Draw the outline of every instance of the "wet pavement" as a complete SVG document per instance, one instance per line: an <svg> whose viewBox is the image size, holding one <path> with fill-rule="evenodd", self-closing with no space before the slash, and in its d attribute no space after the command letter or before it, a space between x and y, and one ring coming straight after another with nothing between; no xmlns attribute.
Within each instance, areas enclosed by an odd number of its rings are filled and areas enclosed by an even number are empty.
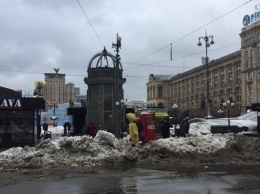
<svg viewBox="0 0 260 194"><path fill-rule="evenodd" d="M179 167L165 166L151 167L130 166L117 169L111 167L110 170L99 170L91 172L79 168L58 170L59 169L43 170L26 170L15 172L0 172L0 194L26 194L30 193L45 194L105 194L120 193L135 194L139 193L170 194L174 193L183 194L227 194L238 193L236 194L260 193L260 166L209 166Z"/></svg>

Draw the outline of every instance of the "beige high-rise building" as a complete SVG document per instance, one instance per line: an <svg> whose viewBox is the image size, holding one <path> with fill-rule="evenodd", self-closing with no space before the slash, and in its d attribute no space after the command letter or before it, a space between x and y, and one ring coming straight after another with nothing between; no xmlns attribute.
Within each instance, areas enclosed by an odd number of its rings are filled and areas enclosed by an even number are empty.
<svg viewBox="0 0 260 194"><path fill-rule="evenodd" d="M65 97L65 74L53 73L45 73L45 85L42 90L44 91L42 93L44 98L49 104L61 104L66 102Z"/></svg>
<svg viewBox="0 0 260 194"><path fill-rule="evenodd" d="M222 104L228 100L234 102L235 107L230 109L230 116L235 116L245 112L251 108L252 103L259 103L260 101L260 50L260 20L248 26L243 28L240 36L241 38L241 50L235 52L214 60L211 60L208 65L209 73L209 94L211 115L214 117L219 117L219 110L223 109ZM180 112L188 111L191 117L202 117L206 115L207 87L207 81L206 77L207 67L205 64L198 67L177 75L158 75L150 74L148 83L147 84L147 100L148 106L163 106L169 110L172 110L173 104L177 104ZM226 110L223 114L227 114Z"/></svg>
<svg viewBox="0 0 260 194"><path fill-rule="evenodd" d="M65 90L65 101L68 102L70 101L68 100L70 100L74 101L75 99L75 93L74 84L72 83L68 83L67 85L66 83Z"/></svg>
<svg viewBox="0 0 260 194"><path fill-rule="evenodd" d="M44 74L45 78L45 84L41 91L42 94L44 99L48 102L49 105L67 103L69 102L69 100L75 101L75 91L74 84L70 82L71 83L66 84L65 82L65 78L66 74L52 73L46 73ZM37 91L37 89L35 89L35 94ZM79 92L79 87L78 90Z"/></svg>

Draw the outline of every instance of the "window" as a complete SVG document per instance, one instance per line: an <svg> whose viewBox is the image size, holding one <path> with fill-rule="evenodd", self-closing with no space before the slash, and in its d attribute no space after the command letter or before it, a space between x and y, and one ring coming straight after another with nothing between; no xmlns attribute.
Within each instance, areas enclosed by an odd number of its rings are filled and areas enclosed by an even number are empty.
<svg viewBox="0 0 260 194"><path fill-rule="evenodd" d="M242 88L238 87L234 90L236 90L236 93L241 93L241 89Z"/></svg>
<svg viewBox="0 0 260 194"><path fill-rule="evenodd" d="M245 53L245 57L248 58L249 56L249 52L247 50Z"/></svg>
<svg viewBox="0 0 260 194"><path fill-rule="evenodd" d="M252 84L248 84L248 91L251 92L252 92Z"/></svg>
<svg viewBox="0 0 260 194"><path fill-rule="evenodd" d="M250 60L246 60L246 67L249 68L250 66Z"/></svg>
<svg viewBox="0 0 260 194"><path fill-rule="evenodd" d="M258 34L257 37L257 41L260 41L260 34Z"/></svg>
<svg viewBox="0 0 260 194"><path fill-rule="evenodd" d="M254 56L253 55L253 49L251 49L250 52L250 57Z"/></svg>
<svg viewBox="0 0 260 194"><path fill-rule="evenodd" d="M248 98L249 102L252 102L252 95L249 95Z"/></svg>
<svg viewBox="0 0 260 194"><path fill-rule="evenodd" d="M236 101L239 102L241 102L241 96L237 96L237 97Z"/></svg>
<svg viewBox="0 0 260 194"><path fill-rule="evenodd" d="M257 53L260 54L260 47L257 47Z"/></svg>
<svg viewBox="0 0 260 194"><path fill-rule="evenodd" d="M249 72L248 73L248 80L252 80L253 78L253 72L251 71Z"/></svg>
<svg viewBox="0 0 260 194"><path fill-rule="evenodd" d="M240 76L241 75L241 71L239 70L237 70L236 73L237 76Z"/></svg>
<svg viewBox="0 0 260 194"><path fill-rule="evenodd" d="M225 87L225 82L221 82L221 87Z"/></svg>
<svg viewBox="0 0 260 194"><path fill-rule="evenodd" d="M228 70L232 70L232 64L228 64L227 66Z"/></svg>
<svg viewBox="0 0 260 194"><path fill-rule="evenodd" d="M158 87L158 98L163 98L163 87L164 86L160 85Z"/></svg>
<svg viewBox="0 0 260 194"><path fill-rule="evenodd" d="M247 40L246 38L246 45L250 45L253 41L253 39L252 38L248 38Z"/></svg>
<svg viewBox="0 0 260 194"><path fill-rule="evenodd" d="M238 61L234 63L236 68L240 67L240 61Z"/></svg>
<svg viewBox="0 0 260 194"><path fill-rule="evenodd" d="M219 66L219 71L222 72L224 71L224 67L222 65L220 68Z"/></svg>

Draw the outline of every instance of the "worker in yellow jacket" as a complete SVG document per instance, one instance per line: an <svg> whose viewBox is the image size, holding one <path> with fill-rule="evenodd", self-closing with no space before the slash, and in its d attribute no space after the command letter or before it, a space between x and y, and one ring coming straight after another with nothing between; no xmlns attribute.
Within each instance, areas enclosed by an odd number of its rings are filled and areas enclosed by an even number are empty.
<svg viewBox="0 0 260 194"><path fill-rule="evenodd" d="M137 126L135 122L137 118L136 119L136 115L132 113L128 113L127 115L126 113L126 116L130 123L129 124L129 130L130 138L132 146L133 147L135 147L135 145L139 140L138 134L138 130Z"/></svg>

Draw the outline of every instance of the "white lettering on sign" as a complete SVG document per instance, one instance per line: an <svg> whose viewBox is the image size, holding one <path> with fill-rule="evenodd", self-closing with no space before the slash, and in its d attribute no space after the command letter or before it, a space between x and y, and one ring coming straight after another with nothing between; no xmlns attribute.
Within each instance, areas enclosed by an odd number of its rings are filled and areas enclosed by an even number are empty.
<svg viewBox="0 0 260 194"><path fill-rule="evenodd" d="M20 99L10 99L0 98L0 108L21 108L22 106L21 107L21 103Z"/></svg>

